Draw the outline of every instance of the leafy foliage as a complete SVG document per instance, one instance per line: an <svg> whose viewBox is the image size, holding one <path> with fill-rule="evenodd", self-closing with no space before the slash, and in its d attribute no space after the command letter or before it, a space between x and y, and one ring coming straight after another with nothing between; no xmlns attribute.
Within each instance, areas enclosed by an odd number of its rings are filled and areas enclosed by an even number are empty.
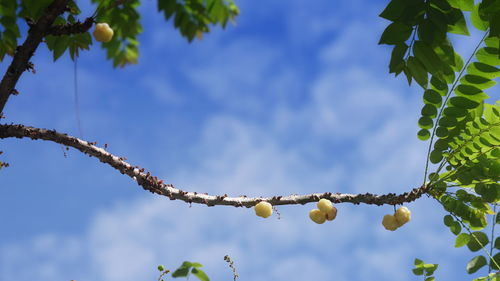
<svg viewBox="0 0 500 281"><path fill-rule="evenodd" d="M417 258L414 262L415 268L412 269L413 274L417 276L423 276L425 281L432 281L436 280L434 276L432 276L437 269L438 268L438 264L426 264L421 260Z"/></svg>
<svg viewBox="0 0 500 281"><path fill-rule="evenodd" d="M496 84L495 80L500 74L500 1L484 0L476 4L471 0L392 0L380 15L391 22L382 34L379 44L393 45L388 71L397 75L404 73L408 82L416 81L423 89L423 105L418 123L420 129L417 133L418 138L425 141L430 139L427 164L437 164L437 170L428 176L431 195L440 202L443 207L449 214L444 217L444 223L456 237L455 247L466 247L473 252L484 250L488 257L481 255L473 257L466 267L467 272L474 273L489 264L489 271L498 267L499 254L493 255L493 248L488 252L485 247L492 244L495 235L493 230L491 238L483 231L488 225L488 216L496 216L493 209L500 201L500 104L485 104L489 96L484 92ZM472 56L465 62L454 50L448 34L470 35L464 12L470 12L470 21L474 28L485 31Z"/></svg>
<svg viewBox="0 0 500 281"><path fill-rule="evenodd" d="M206 273L199 268L203 266L199 263L186 261L184 262L183 262L181 266L172 273L172 277L174 278L183 277L189 278L189 275L192 274L197 277L200 281L210 281L209 277L205 274ZM160 265L156 268L160 271L160 275L158 279L160 281L164 281L163 276L171 272L162 265Z"/></svg>
<svg viewBox="0 0 500 281"><path fill-rule="evenodd" d="M15 49L18 44L17 39L21 36L19 28L17 24L17 15L18 5L17 1L1 1L0 4L0 61L2 61L5 55L13 56Z"/></svg>
<svg viewBox="0 0 500 281"><path fill-rule="evenodd" d="M107 58L113 60L113 66L118 66L123 67L128 64L132 64L137 63L139 52L138 47L139 45L138 36L142 31L142 27L139 21L140 17L139 13L137 10L140 4L139 0L121 1L121 5L117 5L117 1L109 0L92 0L93 3L99 3L97 8L96 19L97 22L106 22L114 30L114 35L111 41L106 43L102 43L102 47L107 50Z"/></svg>
<svg viewBox="0 0 500 281"><path fill-rule="evenodd" d="M96 6L96 10L92 17L95 22L107 22L114 31L113 39L109 42L101 44L106 51L107 58L113 61L113 66L123 67L129 64L137 63L139 54L139 45L138 36L142 31L138 9L140 0L91 0ZM232 0L158 0L158 10L163 13L166 20L173 18L174 26L185 37L191 42L195 37L202 38L203 34L210 32L210 25L219 25L225 29L228 21L233 21L239 13L239 9ZM13 56L16 48L19 44L18 40L21 36L18 24L18 18L25 18L34 23L42 14L44 10L52 1L48 0L1 0L0 5L0 62L6 55ZM85 29L85 32L54 36L48 34L45 41L55 60L59 59L67 50L74 61L81 51L89 49L93 42L89 31ZM77 23L80 9L74 0L70 0L67 11L55 21L55 25L69 25Z"/></svg>
<svg viewBox="0 0 500 281"><path fill-rule="evenodd" d="M219 24L224 28L229 20L234 21L235 17L239 14L239 10L233 1L234 0L193 0L189 1L167 0L158 0L158 10L164 13L166 19L174 18L174 26L180 31L181 35L185 37L191 42L196 36L201 38L202 34L210 31L210 24L215 25Z"/></svg>

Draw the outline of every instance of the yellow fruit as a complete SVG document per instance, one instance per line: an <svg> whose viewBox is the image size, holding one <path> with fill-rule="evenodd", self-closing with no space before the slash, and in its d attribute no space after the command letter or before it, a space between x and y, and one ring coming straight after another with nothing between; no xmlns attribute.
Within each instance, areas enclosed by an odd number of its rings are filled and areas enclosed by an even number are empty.
<svg viewBox="0 0 500 281"><path fill-rule="evenodd" d="M398 208L395 213L394 216L396 219L398 223L398 227L403 225L409 221L410 221L411 217L411 213L409 209L408 208L403 206L403 207Z"/></svg>
<svg viewBox="0 0 500 281"><path fill-rule="evenodd" d="M114 33L107 23L98 23L93 33L94 38L98 41L101 42L107 42L111 41L112 38Z"/></svg>
<svg viewBox="0 0 500 281"><path fill-rule="evenodd" d="M326 214L321 211L318 209L314 209L309 212L309 216L311 220L318 224L322 224L325 222L326 218Z"/></svg>
<svg viewBox="0 0 500 281"><path fill-rule="evenodd" d="M334 220L336 217L337 213L337 209L333 206L332 207L329 211L325 213L325 218L330 221Z"/></svg>
<svg viewBox="0 0 500 281"><path fill-rule="evenodd" d="M318 203L317 204L318 209L325 213L328 213L333 207L332 202L330 200L326 199L320 199Z"/></svg>
<svg viewBox="0 0 500 281"><path fill-rule="evenodd" d="M399 226L395 216L391 215L388 214L383 217L383 219L382 223L385 228L386 229L392 231L396 230Z"/></svg>
<svg viewBox="0 0 500 281"><path fill-rule="evenodd" d="M254 208L255 210L256 215L261 217L266 218L272 215L273 209L272 211L272 206L270 203L266 202L258 202L260 203L256 204Z"/></svg>

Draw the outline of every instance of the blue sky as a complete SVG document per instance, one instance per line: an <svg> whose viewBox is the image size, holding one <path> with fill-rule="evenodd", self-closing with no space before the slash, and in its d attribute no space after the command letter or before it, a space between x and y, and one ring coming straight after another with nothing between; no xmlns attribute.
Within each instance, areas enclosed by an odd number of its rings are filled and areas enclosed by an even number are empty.
<svg viewBox="0 0 500 281"><path fill-rule="evenodd" d="M102 49L95 45L78 59L79 106L84 139L108 144L110 152L123 157L184 190L221 194L259 196L320 192L365 193L402 193L421 184L425 159L426 144L417 140L416 135L422 91L388 75L387 66L390 50L376 42L387 23L377 17L387 1L354 0L350 1L238 1L241 11L236 24L223 31L217 29L202 40L189 44L156 11L156 1L144 0L140 9L145 32L141 35L141 53L139 65L113 70ZM117 281L156 280L158 263L173 270L185 260L201 262L212 280L232 280L232 273L222 258L227 254L233 258L241 280L399 280L418 280L410 274L414 257L441 264L436 276L442 280L470 280L465 271L465 264L472 256L465 249L453 249L453 236L442 224L443 211L431 199L422 199L407 205L412 211L412 221L394 233L384 230L380 223L384 214L392 213L392 207L338 205L338 218L331 223L316 226L306 215L315 205L279 207L280 219L275 216L265 220L255 216L252 209L198 206L170 200L145 192L131 180L109 167L70 149L66 158L60 145L39 141L2 139L3 158L12 166L1 171L0 206L0 280L68 280ZM6 121L57 130L78 136L73 89L73 64L66 55L55 64L43 45L34 58L37 74L25 73L17 87L22 94L11 98L6 109ZM458 47L467 54L473 44L468 39ZM3 74L6 61L0 65Z"/></svg>

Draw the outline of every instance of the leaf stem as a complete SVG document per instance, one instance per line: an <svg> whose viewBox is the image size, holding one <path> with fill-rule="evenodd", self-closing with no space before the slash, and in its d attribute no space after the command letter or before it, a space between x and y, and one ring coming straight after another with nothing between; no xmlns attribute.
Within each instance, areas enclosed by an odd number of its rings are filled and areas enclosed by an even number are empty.
<svg viewBox="0 0 500 281"><path fill-rule="evenodd" d="M440 119L447 102L454 90L461 78L464 72L468 66L481 45L486 38L489 33L487 30L483 36L476 46L473 52L469 57L467 61L462 68L448 92L444 101L436 118L436 125ZM423 180L423 184L425 184L427 176L429 165L431 150L437 126L434 126L428 148L425 168Z"/></svg>
<svg viewBox="0 0 500 281"><path fill-rule="evenodd" d="M494 205L493 210L495 213L492 218L492 224L491 237L490 252L490 256L494 255L493 254L494 244L493 242L495 237L495 228L497 216L498 216L497 211L497 206L496 204L492 204ZM492 265L490 261L489 265L488 274L490 274L492 270ZM500 268L496 262L492 259L495 263L498 269L499 268Z"/></svg>

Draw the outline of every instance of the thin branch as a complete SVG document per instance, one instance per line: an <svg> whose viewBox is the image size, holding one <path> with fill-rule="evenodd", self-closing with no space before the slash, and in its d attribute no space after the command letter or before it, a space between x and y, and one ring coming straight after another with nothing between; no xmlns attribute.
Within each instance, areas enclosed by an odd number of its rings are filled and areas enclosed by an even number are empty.
<svg viewBox="0 0 500 281"><path fill-rule="evenodd" d="M37 48L49 31L55 19L65 11L68 0L54 0L47 8L44 13L37 22L30 27L27 37L23 44L18 47L11 63L7 69L0 83L0 113L2 112L8 99L15 91L15 87L22 73L30 67L30 60Z"/></svg>
<svg viewBox="0 0 500 281"><path fill-rule="evenodd" d="M95 19L92 17L87 17L83 23L79 21L72 23L68 23L61 25L57 25L53 26L49 29L48 34L56 36L67 35L84 33L88 31L93 25L95 23Z"/></svg>
<svg viewBox="0 0 500 281"><path fill-rule="evenodd" d="M259 202L264 201L271 203L273 205L289 205L304 204L312 202L316 202L323 198L329 199L334 203L344 203L382 205L386 204L391 205L398 205L408 202L414 201L429 191L429 186L425 185L415 188L410 191L399 195L392 193L381 195L367 193L363 194L346 194L326 192L303 195L275 196L271 197L249 197L245 196L235 197L230 197L226 194L217 196L204 193L188 192L176 188L172 185L163 183L163 181L153 176L142 168L127 163L124 158L118 157L91 143L65 134L59 133L54 130L49 130L19 125L0 125L0 139L15 137L18 138L30 138L34 140L45 140L50 141L74 148L90 156L96 157L102 162L108 164L122 173L127 175L133 179L146 190L161 195L165 196L173 200L180 200L190 203L195 203L204 204L208 206L225 205L240 207L251 207Z"/></svg>

